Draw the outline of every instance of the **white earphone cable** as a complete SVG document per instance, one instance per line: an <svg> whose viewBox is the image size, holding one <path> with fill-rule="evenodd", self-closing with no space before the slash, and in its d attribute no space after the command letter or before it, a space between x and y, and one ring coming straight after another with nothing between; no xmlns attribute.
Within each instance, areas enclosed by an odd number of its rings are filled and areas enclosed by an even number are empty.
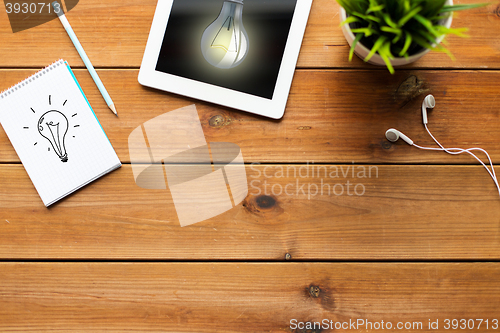
<svg viewBox="0 0 500 333"><path fill-rule="evenodd" d="M463 149L465 150L463 151L468 153L481 163L486 169L489 173L492 178L500 194L500 188L497 177L495 171L494 166L489 154L488 154L486 150L480 148L475 148ZM491 173L488 167L474 154L470 152L472 151L477 151L475 150L483 152L486 156L487 156L491 170ZM426 124L424 125L428 133L432 138L441 148L448 153L453 155L462 153L460 152L455 152L447 151L440 143L432 134L428 128Z"/></svg>
<svg viewBox="0 0 500 333"><path fill-rule="evenodd" d="M440 151L444 151L450 154L455 155L465 153L467 153L476 159L487 171L493 180L495 184L500 196L500 187L494 168L492 161L488 153L484 149L480 148L471 148L467 149L457 148L446 148L442 145L440 143L432 134L428 128L426 124L424 125L428 133L440 148L423 147L416 144L412 144L416 147L420 149L427 150ZM487 156L491 170L488 167L484 162L475 155L472 151L481 151Z"/></svg>

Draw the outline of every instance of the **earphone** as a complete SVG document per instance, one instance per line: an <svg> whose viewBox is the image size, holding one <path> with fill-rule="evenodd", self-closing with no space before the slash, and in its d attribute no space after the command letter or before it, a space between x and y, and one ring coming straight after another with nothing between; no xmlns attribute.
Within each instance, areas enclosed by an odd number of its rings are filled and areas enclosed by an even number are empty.
<svg viewBox="0 0 500 333"><path fill-rule="evenodd" d="M400 138L408 144L417 148L425 150L443 151L449 154L454 155L465 153L467 153L476 159L488 172L495 184L500 196L500 187L494 168L492 161L488 153L483 148L471 148L467 149L457 148L445 148L432 134L428 128L427 123L428 125L427 109L431 109L435 107L435 99L433 95L427 95L422 104L422 120L425 128L430 136L439 147L440 148L423 147L416 144L407 136L401 132L393 128L386 131L386 138L391 142L396 142ZM487 157L489 162L490 168L480 159L472 151L479 151L484 153Z"/></svg>
<svg viewBox="0 0 500 333"><path fill-rule="evenodd" d="M394 142L396 142L400 138L410 145L413 146L414 144L413 140L412 140L401 132L395 129L392 128L386 131L386 137L389 141Z"/></svg>
<svg viewBox="0 0 500 333"><path fill-rule="evenodd" d="M433 95L427 95L424 100L422 104L422 117L423 123L425 126L428 122L427 113L427 109L429 108L433 109L435 106L435 99Z"/></svg>

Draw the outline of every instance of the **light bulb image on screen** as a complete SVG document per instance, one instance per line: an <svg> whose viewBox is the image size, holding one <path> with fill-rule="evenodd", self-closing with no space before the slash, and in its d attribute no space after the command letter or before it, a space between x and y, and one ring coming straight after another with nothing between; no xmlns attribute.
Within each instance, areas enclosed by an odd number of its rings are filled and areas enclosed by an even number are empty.
<svg viewBox="0 0 500 333"><path fill-rule="evenodd" d="M65 115L58 111L54 110L45 113L41 116L38 122L38 129L39 133L51 143L54 152L55 152L62 162L68 162L68 157L65 146L65 142L66 134L68 130L69 124L68 120Z"/></svg>
<svg viewBox="0 0 500 333"><path fill-rule="evenodd" d="M201 47L202 53L207 62L216 67L224 69L228 69L238 66L245 58L249 49L249 41L247 33L244 28L242 19L243 7L243 0L226 0L223 4L220 14L205 30L202 36L201 43Z"/></svg>

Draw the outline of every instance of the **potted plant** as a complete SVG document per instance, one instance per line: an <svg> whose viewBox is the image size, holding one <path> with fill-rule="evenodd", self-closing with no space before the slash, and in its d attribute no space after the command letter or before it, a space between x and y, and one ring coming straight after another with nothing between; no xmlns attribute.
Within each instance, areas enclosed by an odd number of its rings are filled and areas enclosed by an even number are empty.
<svg viewBox="0 0 500 333"><path fill-rule="evenodd" d="M447 34L452 34L465 37L466 28L451 29L452 12L462 10L484 6L484 4L453 5L453 0L337 0L341 7L341 24L344 35L351 47L349 57L350 62L354 53L367 62L377 65L385 65L391 73L395 73L393 66L398 66L413 62L417 60L431 50L438 50L446 53L453 59L452 53L440 43Z"/></svg>

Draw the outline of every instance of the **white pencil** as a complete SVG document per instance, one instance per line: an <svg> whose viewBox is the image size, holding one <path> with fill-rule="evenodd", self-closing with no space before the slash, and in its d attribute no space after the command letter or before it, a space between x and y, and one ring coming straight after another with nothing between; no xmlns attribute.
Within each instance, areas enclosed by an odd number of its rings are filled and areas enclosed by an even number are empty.
<svg viewBox="0 0 500 333"><path fill-rule="evenodd" d="M112 100L104 86L100 78L94 68L78 39L67 19L58 1L54 1L52 4L55 12L58 16L67 33L72 41L80 56L88 70L98 88L106 102L109 108L117 115L116 109Z"/></svg>

